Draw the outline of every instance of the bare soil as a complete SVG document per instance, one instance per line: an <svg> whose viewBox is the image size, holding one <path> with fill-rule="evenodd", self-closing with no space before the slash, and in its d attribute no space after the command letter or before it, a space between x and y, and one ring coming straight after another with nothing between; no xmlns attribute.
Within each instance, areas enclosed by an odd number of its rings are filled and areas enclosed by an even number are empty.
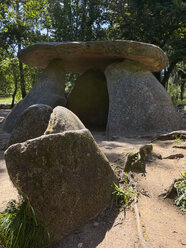
<svg viewBox="0 0 186 248"><path fill-rule="evenodd" d="M182 153L185 157L178 159L154 159L146 164L146 173L133 173L134 179L137 183L139 188L138 205L140 216L140 224L142 228L143 237L146 242L145 246L142 245L137 226L137 221L135 212L132 207L125 212L115 208L111 208L103 212L95 219L83 226L78 228L59 243L50 247L53 248L128 248L146 247L157 248L177 248L186 247L186 215L177 208L174 203L174 199L164 199L158 196L172 183L174 178L178 178L186 169L186 158L186 149L173 148L175 141L157 141L153 143L153 152L160 154L164 158L170 155L178 153ZM99 145L101 150L105 153L111 164L113 166L121 153L126 152L136 151L143 145L151 142L151 138L141 139L119 139L116 141L106 141L104 133L96 132L92 134ZM6 168L4 158L4 153L1 149L0 154L0 211L3 210L7 202L11 199L17 199L17 191L13 186L9 178ZM10 110L0 110L0 148L3 148L10 136L2 131L2 121Z"/></svg>

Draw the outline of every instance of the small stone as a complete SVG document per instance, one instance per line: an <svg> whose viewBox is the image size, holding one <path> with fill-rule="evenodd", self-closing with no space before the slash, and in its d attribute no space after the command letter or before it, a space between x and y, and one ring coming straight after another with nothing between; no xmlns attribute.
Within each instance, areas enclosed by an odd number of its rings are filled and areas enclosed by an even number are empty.
<svg viewBox="0 0 186 248"><path fill-rule="evenodd" d="M99 223L95 221L93 223L94 228L95 227L99 226Z"/></svg>
<svg viewBox="0 0 186 248"><path fill-rule="evenodd" d="M105 149L111 149L113 148L109 146L105 146Z"/></svg>
<svg viewBox="0 0 186 248"><path fill-rule="evenodd" d="M83 246L83 243L79 243L77 247L80 248L84 247Z"/></svg>

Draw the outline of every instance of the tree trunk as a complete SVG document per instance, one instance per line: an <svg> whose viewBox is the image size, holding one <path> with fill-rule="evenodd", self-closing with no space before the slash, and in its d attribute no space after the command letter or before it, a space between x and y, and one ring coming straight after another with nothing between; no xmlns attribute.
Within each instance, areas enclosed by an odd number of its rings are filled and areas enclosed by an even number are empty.
<svg viewBox="0 0 186 248"><path fill-rule="evenodd" d="M23 66L22 62L19 61L20 76L20 84L21 88L22 98L24 98L26 96L25 83L24 75Z"/></svg>
<svg viewBox="0 0 186 248"><path fill-rule="evenodd" d="M86 12L87 0L83 0L82 5L82 13L83 11L82 16L81 31L81 37L82 41L85 41L86 39L86 20L87 22L86 17L87 13Z"/></svg>
<svg viewBox="0 0 186 248"><path fill-rule="evenodd" d="M23 66L22 62L19 61L19 65L20 77L20 84L21 88L22 98L24 98L26 96L25 83L24 75ZM18 53L21 49L21 45L19 42L18 47Z"/></svg>
<svg viewBox="0 0 186 248"><path fill-rule="evenodd" d="M161 71L159 72L153 72L153 74L160 83L161 83Z"/></svg>
<svg viewBox="0 0 186 248"><path fill-rule="evenodd" d="M74 36L75 40L81 40L79 36L78 27L79 29L79 14L78 10L79 0L76 0L75 3L75 17L76 15L75 22L75 38Z"/></svg>
<svg viewBox="0 0 186 248"><path fill-rule="evenodd" d="M180 98L183 102L184 97L184 93L185 87L184 88L185 84L185 81L183 81L181 82L180 91L181 89L180 94Z"/></svg>
<svg viewBox="0 0 186 248"><path fill-rule="evenodd" d="M17 82L18 84L17 76L16 76L14 71L13 70L14 80L14 84L15 86L14 91L12 95L11 109L12 108L14 107L15 98L17 91Z"/></svg>
<svg viewBox="0 0 186 248"><path fill-rule="evenodd" d="M162 85L167 89L168 84L167 83L170 76L177 63L175 60L173 63L172 61L167 71L165 71L164 77L162 81L161 82Z"/></svg>

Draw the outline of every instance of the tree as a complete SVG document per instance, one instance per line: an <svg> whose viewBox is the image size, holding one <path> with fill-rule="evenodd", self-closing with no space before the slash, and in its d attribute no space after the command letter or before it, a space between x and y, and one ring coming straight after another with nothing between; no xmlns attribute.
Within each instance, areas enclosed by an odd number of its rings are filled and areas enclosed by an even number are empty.
<svg viewBox="0 0 186 248"><path fill-rule="evenodd" d="M185 36L186 3L182 0L119 0L39 0L35 1L31 0L0 0L0 41L1 45L0 52L0 57L3 62L8 59L11 63L5 63L8 67L14 82L11 79L10 88L13 95L13 90L12 86L16 87L15 83L17 80L17 93L22 92L22 97L26 96L26 92L32 84L34 79L36 70L28 67L16 59L16 55L18 51L27 46L36 42L49 41L74 41L127 39L150 43L160 46L167 54L169 58L169 67L165 69L163 73L157 72L156 76L166 88L167 83L172 73L177 73L177 67L181 64L185 64L185 55L186 51ZM0 76L0 81L4 77L9 78L6 74L8 70L4 70L3 77ZM185 83L181 87L183 92Z"/></svg>
<svg viewBox="0 0 186 248"><path fill-rule="evenodd" d="M47 36L41 34L41 28L43 24L44 16L46 19L45 9L46 11L46 1L44 0L33 1L29 0L14 1L12 0L6 0L0 3L0 36L1 48L2 55L4 55L3 59L11 58L10 61L14 61L14 57L17 61L16 63L9 64L9 69L12 68L11 72L15 80L15 89L13 94L13 98L12 105L14 104L14 100L17 89L19 80L21 90L22 98L26 97L26 90L24 70L25 66L21 62L16 59L16 54L25 46L29 45L33 42L36 42L37 40L41 40ZM29 85L28 81L26 85ZM18 66L19 70L16 69ZM17 74L19 71L19 75Z"/></svg>
<svg viewBox="0 0 186 248"><path fill-rule="evenodd" d="M186 2L179 0L154 0L150 1L146 0L129 0L108 0L107 13L107 18L109 25L109 38L114 39L124 39L133 40L150 43L154 44L162 48L167 54L169 58L169 66L167 70L165 70L164 76L162 80L159 74L159 79L164 86L166 86L171 73L174 69L177 63L185 60L186 48L186 44L184 36L185 29L186 7Z"/></svg>
<svg viewBox="0 0 186 248"><path fill-rule="evenodd" d="M48 9L52 23L51 33L55 41L74 41L98 40L96 39L104 38L105 34L104 33L104 29L102 25L103 21L103 10L105 7L104 2L106 1L102 0L54 0L56 1L49 0Z"/></svg>

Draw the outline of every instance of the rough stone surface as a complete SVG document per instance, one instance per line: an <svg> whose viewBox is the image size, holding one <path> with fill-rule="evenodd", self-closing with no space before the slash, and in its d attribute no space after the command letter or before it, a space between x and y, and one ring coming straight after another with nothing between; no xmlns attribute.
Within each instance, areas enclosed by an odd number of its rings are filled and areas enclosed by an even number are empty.
<svg viewBox="0 0 186 248"><path fill-rule="evenodd" d="M154 45L145 43L125 40L117 40L115 41L99 41L77 42L53 42L37 43L27 48L22 50L18 55L20 61L31 66L37 66L43 68L45 68L52 59L58 58L62 59L64 63L65 70L71 72L84 72L91 68L104 70L106 66L112 63L125 58L137 61L144 65L151 71L159 71L168 66L168 58L160 48Z"/></svg>
<svg viewBox="0 0 186 248"><path fill-rule="evenodd" d="M58 107L54 108L53 112L50 117L50 118L45 134L49 134L62 132L72 130L76 130L85 129L85 127L83 124L75 114L66 108L60 106L56 106Z"/></svg>
<svg viewBox="0 0 186 248"><path fill-rule="evenodd" d="M13 109L12 111L7 117L4 123L3 129L7 132L12 132L13 129L15 125L16 121L23 112L25 110L30 106L34 104L45 104L50 106L53 108L56 106L60 105L64 106L66 103L65 94L64 96L65 88L65 73L63 67L63 63L59 60L53 60L48 66L39 80L33 87L25 98L18 103Z"/></svg>
<svg viewBox="0 0 186 248"><path fill-rule="evenodd" d="M35 138L41 136L45 131L48 125L49 119L50 119L50 115L53 111L51 107L47 105L40 104L36 104L27 108L17 120L14 128L11 134L9 142L9 146L13 144L23 142L29 139Z"/></svg>
<svg viewBox="0 0 186 248"><path fill-rule="evenodd" d="M20 193L26 194L29 198L39 220L50 228L51 232L51 241L55 241L60 239L69 233L78 226L93 218L103 210L111 203L113 187L113 182L116 182L117 180L105 156L98 147L91 134L87 129L73 131L67 131L63 133L44 135L26 142L12 145L5 151L5 158L8 171L10 178Z"/></svg>
<svg viewBox="0 0 186 248"><path fill-rule="evenodd" d="M81 120L88 128L95 127L101 128L106 126L108 113L108 109L109 103L107 85L105 77L103 73L98 71L90 70L79 77L76 81L74 87L68 96L67 101L67 107L78 116Z"/></svg>
<svg viewBox="0 0 186 248"><path fill-rule="evenodd" d="M115 136L122 136L129 137L148 134L160 131L169 130L175 130L181 128L181 118L174 107L168 94L163 87L149 71L144 68L137 62L125 60L125 61L109 65L105 71L107 81L109 96L109 111L107 129L107 134L108 138Z"/></svg>

